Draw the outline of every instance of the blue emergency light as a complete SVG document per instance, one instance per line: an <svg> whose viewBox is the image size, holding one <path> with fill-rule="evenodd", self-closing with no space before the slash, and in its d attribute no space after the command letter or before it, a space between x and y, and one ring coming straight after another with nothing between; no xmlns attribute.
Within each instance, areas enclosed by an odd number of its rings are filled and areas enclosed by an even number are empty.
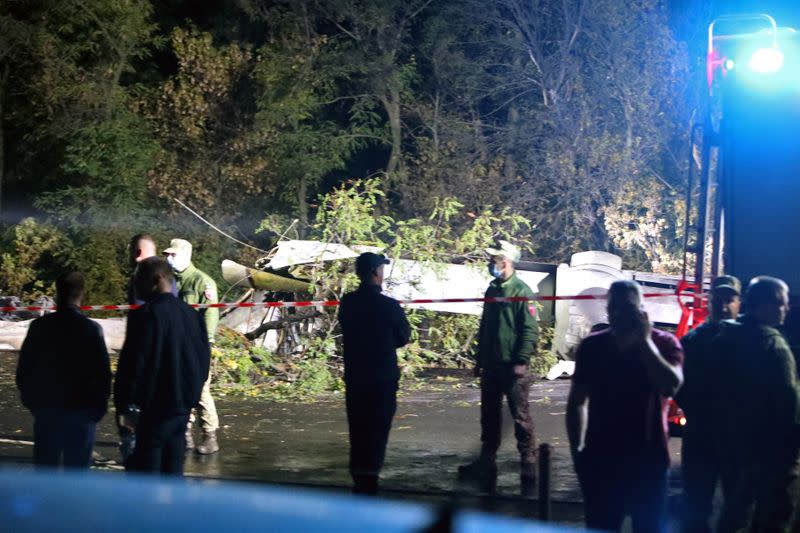
<svg viewBox="0 0 800 533"><path fill-rule="evenodd" d="M791 89L800 89L800 48L795 30L791 28L778 27L774 19L767 15L735 15L719 17L709 26L708 57L708 80L710 93L714 93L714 87L727 82L732 78L749 85L754 89L776 90Z"/></svg>
<svg viewBox="0 0 800 533"><path fill-rule="evenodd" d="M748 64L748 68L754 72L764 74L776 73L783 67L784 61L784 55L779 48L759 48L751 55Z"/></svg>

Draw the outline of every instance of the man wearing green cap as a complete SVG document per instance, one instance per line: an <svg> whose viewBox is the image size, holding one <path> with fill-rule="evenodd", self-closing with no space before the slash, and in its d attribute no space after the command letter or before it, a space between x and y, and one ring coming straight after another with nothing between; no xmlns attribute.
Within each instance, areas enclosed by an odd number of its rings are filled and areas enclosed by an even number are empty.
<svg viewBox="0 0 800 533"><path fill-rule="evenodd" d="M485 492L494 492L497 477L496 456L501 440L502 401L505 395L513 419L521 465L520 484L522 496L532 496L536 481L536 452L533 421L530 416L528 398L531 381L529 363L537 348L538 332L534 302L528 301L485 303L480 325L475 373L481 376L481 451L478 459L459 468L459 477L464 480L477 481ZM499 247L485 250L490 257L489 270L494 279L485 293L485 298L504 297L533 298L533 291L515 274L515 266L521 255L517 247L506 241L499 241Z"/></svg>
<svg viewBox="0 0 800 533"><path fill-rule="evenodd" d="M740 309L741 284L738 278L726 275L717 277L712 283L709 302L709 315L704 323L684 336L681 341L684 351L684 383L678 393L676 400L683 410L687 420L682 445L682 479L684 487L684 531L710 532L709 520L712 512L713 498L720 475L720 452L717 445L718 419L713 410L715 392L719 387L719 367L715 361L712 342L724 327L733 325L729 321L737 320Z"/></svg>
<svg viewBox="0 0 800 533"><path fill-rule="evenodd" d="M216 283L211 277L194 266L191 260L192 254L192 244L184 239L171 239L169 247L163 252L175 273L179 298L189 304L213 304L218 303L218 296ZM194 412L192 412L186 432L186 449L194 448L198 454L215 454L219 449L216 433L219 427L219 421L215 403L210 391L210 373L203 387L201 397L196 409L200 418L203 434L203 440L195 449L192 431L192 426L195 419ZM199 309L204 318L208 334L209 343L213 344L217 325L219 321L219 310L215 308Z"/></svg>

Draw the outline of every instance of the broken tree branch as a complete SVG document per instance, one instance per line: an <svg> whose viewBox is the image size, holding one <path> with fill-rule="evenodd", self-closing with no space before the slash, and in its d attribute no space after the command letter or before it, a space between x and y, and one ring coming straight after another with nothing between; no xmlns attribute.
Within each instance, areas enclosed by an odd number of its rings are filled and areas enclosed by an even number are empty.
<svg viewBox="0 0 800 533"><path fill-rule="evenodd" d="M316 311L313 314L294 315L277 320L264 323L254 330L245 334L246 339L253 341L265 333L270 330L284 328L291 324L310 319L314 319L323 316L323 313Z"/></svg>

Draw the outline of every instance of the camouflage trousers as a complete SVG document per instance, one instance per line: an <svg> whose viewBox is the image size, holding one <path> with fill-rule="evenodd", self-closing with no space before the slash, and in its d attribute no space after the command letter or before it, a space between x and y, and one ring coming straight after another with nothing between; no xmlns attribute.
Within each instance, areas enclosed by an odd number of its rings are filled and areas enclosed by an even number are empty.
<svg viewBox="0 0 800 533"><path fill-rule="evenodd" d="M482 455L494 458L501 444L502 424L502 403L505 396L513 420L515 437L522 464L533 464L536 459L536 445L534 433L534 424L529 411L529 396L531 377L527 369L523 376L515 376L512 364L503 364L483 369L481 381L481 431Z"/></svg>
<svg viewBox="0 0 800 533"><path fill-rule="evenodd" d="M754 532L771 532L798 531L797 523L793 525L797 495L798 473L798 464L773 465L752 463L744 464L737 462L737 464L723 464L723 480L730 479L730 483L723 483L724 503L716 530L721 533L733 533L744 529Z"/></svg>
<svg viewBox="0 0 800 533"><path fill-rule="evenodd" d="M200 419L200 426L204 432L213 432L219 429L219 420L215 403L210 391L210 375L203 386L200 399L196 408L192 410L187 427L187 431L191 429L196 420L195 410Z"/></svg>

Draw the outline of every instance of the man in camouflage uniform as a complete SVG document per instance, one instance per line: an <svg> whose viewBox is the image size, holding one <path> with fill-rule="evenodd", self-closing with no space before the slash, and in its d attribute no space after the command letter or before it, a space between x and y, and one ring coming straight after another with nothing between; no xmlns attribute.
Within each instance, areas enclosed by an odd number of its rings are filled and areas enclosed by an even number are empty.
<svg viewBox="0 0 800 533"><path fill-rule="evenodd" d="M163 252L176 274L178 294L180 299L189 304L209 304L218 303L218 295L216 283L211 277L194 266L191 261L192 249L191 243L182 239L172 239L169 247ZM219 449L216 433L219 427L219 422L215 403L210 391L210 374L203 387L201 397L196 409L199 415L203 434L203 440L195 449L198 454L215 454ZM204 317L209 338L209 343L213 344L217 325L219 320L219 310L215 308L200 309ZM193 411L187 427L186 437L187 449L195 448L192 433L192 426L195 419Z"/></svg>
<svg viewBox="0 0 800 533"><path fill-rule="evenodd" d="M745 297L745 313L739 323L722 329L713 342L719 386L712 404L719 426L724 502L716 531L786 531L789 527L794 513L798 474L798 417L800 413L800 393L794 356L788 344L778 328L782 325L789 307L788 286L782 280L766 276L759 276L750 281Z"/></svg>
<svg viewBox="0 0 800 533"><path fill-rule="evenodd" d="M528 363L537 350L538 326L535 316L534 301L519 302L485 303L480 324L475 374L481 376L481 455L473 462L459 467L459 478L468 481L477 481L483 491L492 493L495 489L497 472L496 457L501 440L502 402L505 395L512 416L520 459L520 489L523 496L533 496L536 479L535 463L536 453L533 422L529 412L529 393L531 382ZM534 297L530 287L516 276L515 267L521 256L519 249L507 241L500 241L499 247L485 250L490 257L489 270L494 279L485 293L485 297Z"/></svg>

